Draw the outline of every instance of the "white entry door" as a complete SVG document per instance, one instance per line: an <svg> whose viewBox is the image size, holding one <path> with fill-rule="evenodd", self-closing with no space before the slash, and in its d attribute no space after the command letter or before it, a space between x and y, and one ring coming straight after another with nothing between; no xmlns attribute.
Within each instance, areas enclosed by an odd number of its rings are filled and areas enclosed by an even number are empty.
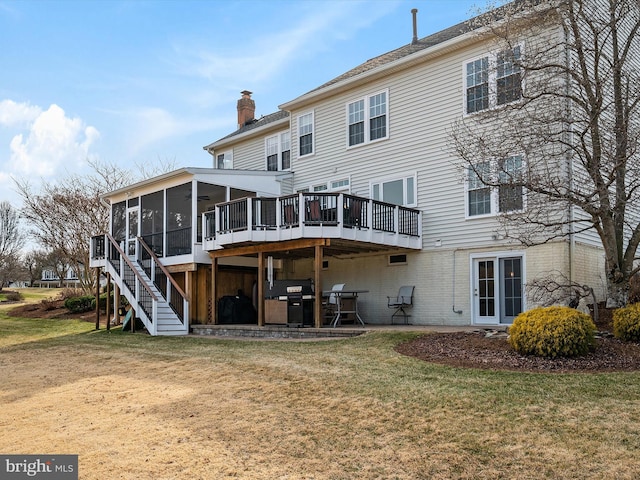
<svg viewBox="0 0 640 480"><path fill-rule="evenodd" d="M475 324L510 324L517 315L523 311L523 259L519 256L478 258L473 259L473 280L472 284L473 306L473 320Z"/></svg>
<svg viewBox="0 0 640 480"><path fill-rule="evenodd" d="M496 277L496 259L491 258L489 259L474 259L474 279L473 292L474 314L474 323L483 324L494 324L498 323L498 319Z"/></svg>

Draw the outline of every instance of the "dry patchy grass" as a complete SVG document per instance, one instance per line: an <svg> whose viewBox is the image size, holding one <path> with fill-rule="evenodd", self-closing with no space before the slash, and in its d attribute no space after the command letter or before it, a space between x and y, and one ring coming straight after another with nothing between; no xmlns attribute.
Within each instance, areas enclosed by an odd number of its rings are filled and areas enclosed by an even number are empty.
<svg viewBox="0 0 640 480"><path fill-rule="evenodd" d="M138 334L93 332L90 323L50 321L68 330L26 343L23 337L1 342L0 353L0 453L79 453L81 479L316 479L518 479L546 478L569 479L634 479L640 477L640 425L637 419L640 403L640 375L635 373L556 375L471 370L434 365L396 353L393 347L412 334L375 333L348 340L316 342L249 342L195 338L154 338ZM10 326L30 325L27 321L0 316L1 335Z"/></svg>

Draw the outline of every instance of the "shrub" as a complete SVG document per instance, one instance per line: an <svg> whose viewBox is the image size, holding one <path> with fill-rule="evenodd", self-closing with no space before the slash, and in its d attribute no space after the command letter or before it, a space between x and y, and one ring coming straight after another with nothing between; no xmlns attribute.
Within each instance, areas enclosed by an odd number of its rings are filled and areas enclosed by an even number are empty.
<svg viewBox="0 0 640 480"><path fill-rule="evenodd" d="M78 296L68 298L64 301L64 305L70 312L75 313L80 313L90 311L92 310L92 300L94 300L94 296Z"/></svg>
<svg viewBox="0 0 640 480"><path fill-rule="evenodd" d="M554 358L578 356L586 353L594 346L596 326L590 316L568 307L559 306L537 308L524 312L517 316L509 330L509 342L516 351L522 354Z"/></svg>
<svg viewBox="0 0 640 480"><path fill-rule="evenodd" d="M627 341L640 341L640 303L634 303L622 308L616 309L613 313L613 332L615 337Z"/></svg>
<svg viewBox="0 0 640 480"><path fill-rule="evenodd" d="M106 293L102 293L99 297L99 307L101 311L106 311L107 299L107 295ZM95 298L94 296L91 303L91 307L94 311L96 307L96 303ZM110 297L109 301L112 306L113 302L114 296L112 291Z"/></svg>
<svg viewBox="0 0 640 480"><path fill-rule="evenodd" d="M12 302L16 302L21 301L25 298L24 297L20 292L11 291L7 291L5 296L6 300L7 301Z"/></svg>
<svg viewBox="0 0 640 480"><path fill-rule="evenodd" d="M46 298L41 300L41 303L45 311L49 311L54 310L57 306L57 300L53 298Z"/></svg>

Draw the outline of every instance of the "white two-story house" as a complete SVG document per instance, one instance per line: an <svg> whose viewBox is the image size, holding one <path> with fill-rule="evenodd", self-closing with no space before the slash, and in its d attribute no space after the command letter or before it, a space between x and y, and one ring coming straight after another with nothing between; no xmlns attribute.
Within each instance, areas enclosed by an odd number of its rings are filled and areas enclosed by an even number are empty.
<svg viewBox="0 0 640 480"><path fill-rule="evenodd" d="M92 239L92 267L104 267L118 287L140 311L150 333L187 333L191 325L221 323L221 299L241 295L250 299L255 312L244 321L261 325L280 323L287 310L279 307L284 291L272 296L274 285L312 285L306 296L311 326L324 327L323 293L339 283L358 291L358 310L368 324L390 324L392 315L387 296L395 296L402 285L414 286L409 322L424 325L508 325L516 315L534 304L527 297L527 282L554 269L574 281L598 286L604 258L596 240L584 233L526 248L500 235L499 218L504 212L527 208L526 192L521 188L490 188L477 181L477 172L464 170L452 150L450 131L455 121L474 122L474 117L520 100L525 83L510 60L526 54L529 38L515 45L502 46L473 19L420 39L415 34L411 43L372 59L294 99L284 99L277 112L257 118L251 92L245 90L238 102L238 125L234 132L203 147L212 157L212 168L183 168L105 195L112 208L110 234ZM521 152L499 160L515 173L527 163ZM548 35L559 34L558 25L549 25ZM535 17L524 15L522 22L536 21Z"/></svg>

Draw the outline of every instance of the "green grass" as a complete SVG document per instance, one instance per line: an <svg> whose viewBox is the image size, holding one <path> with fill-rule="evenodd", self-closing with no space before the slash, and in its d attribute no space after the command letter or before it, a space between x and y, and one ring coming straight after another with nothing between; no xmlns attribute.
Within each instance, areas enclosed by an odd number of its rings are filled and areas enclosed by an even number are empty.
<svg viewBox="0 0 640 480"><path fill-rule="evenodd" d="M283 471L312 471L316 474L291 478L621 478L640 478L640 373L574 374L538 374L454 368L424 362L395 353L394 346L413 337L415 333L373 333L346 340L312 342L223 340L193 337L152 337L114 329L95 331L92 323L10 318L0 310L0 366L4 355L37 350L43 359L68 351L97 367L108 359L122 375L127 364L134 362L131 379L143 379L147 366L153 370L152 379L171 391L187 387L195 393L177 409L186 416L209 417L207 435L188 421L180 426L193 434L211 438L211 431L222 431L228 449L246 442L249 427L252 448L234 458L232 464L254 469L238 478L285 478ZM216 456L207 440L202 440L194 454ZM286 451L286 460L274 461L281 448Z"/></svg>

